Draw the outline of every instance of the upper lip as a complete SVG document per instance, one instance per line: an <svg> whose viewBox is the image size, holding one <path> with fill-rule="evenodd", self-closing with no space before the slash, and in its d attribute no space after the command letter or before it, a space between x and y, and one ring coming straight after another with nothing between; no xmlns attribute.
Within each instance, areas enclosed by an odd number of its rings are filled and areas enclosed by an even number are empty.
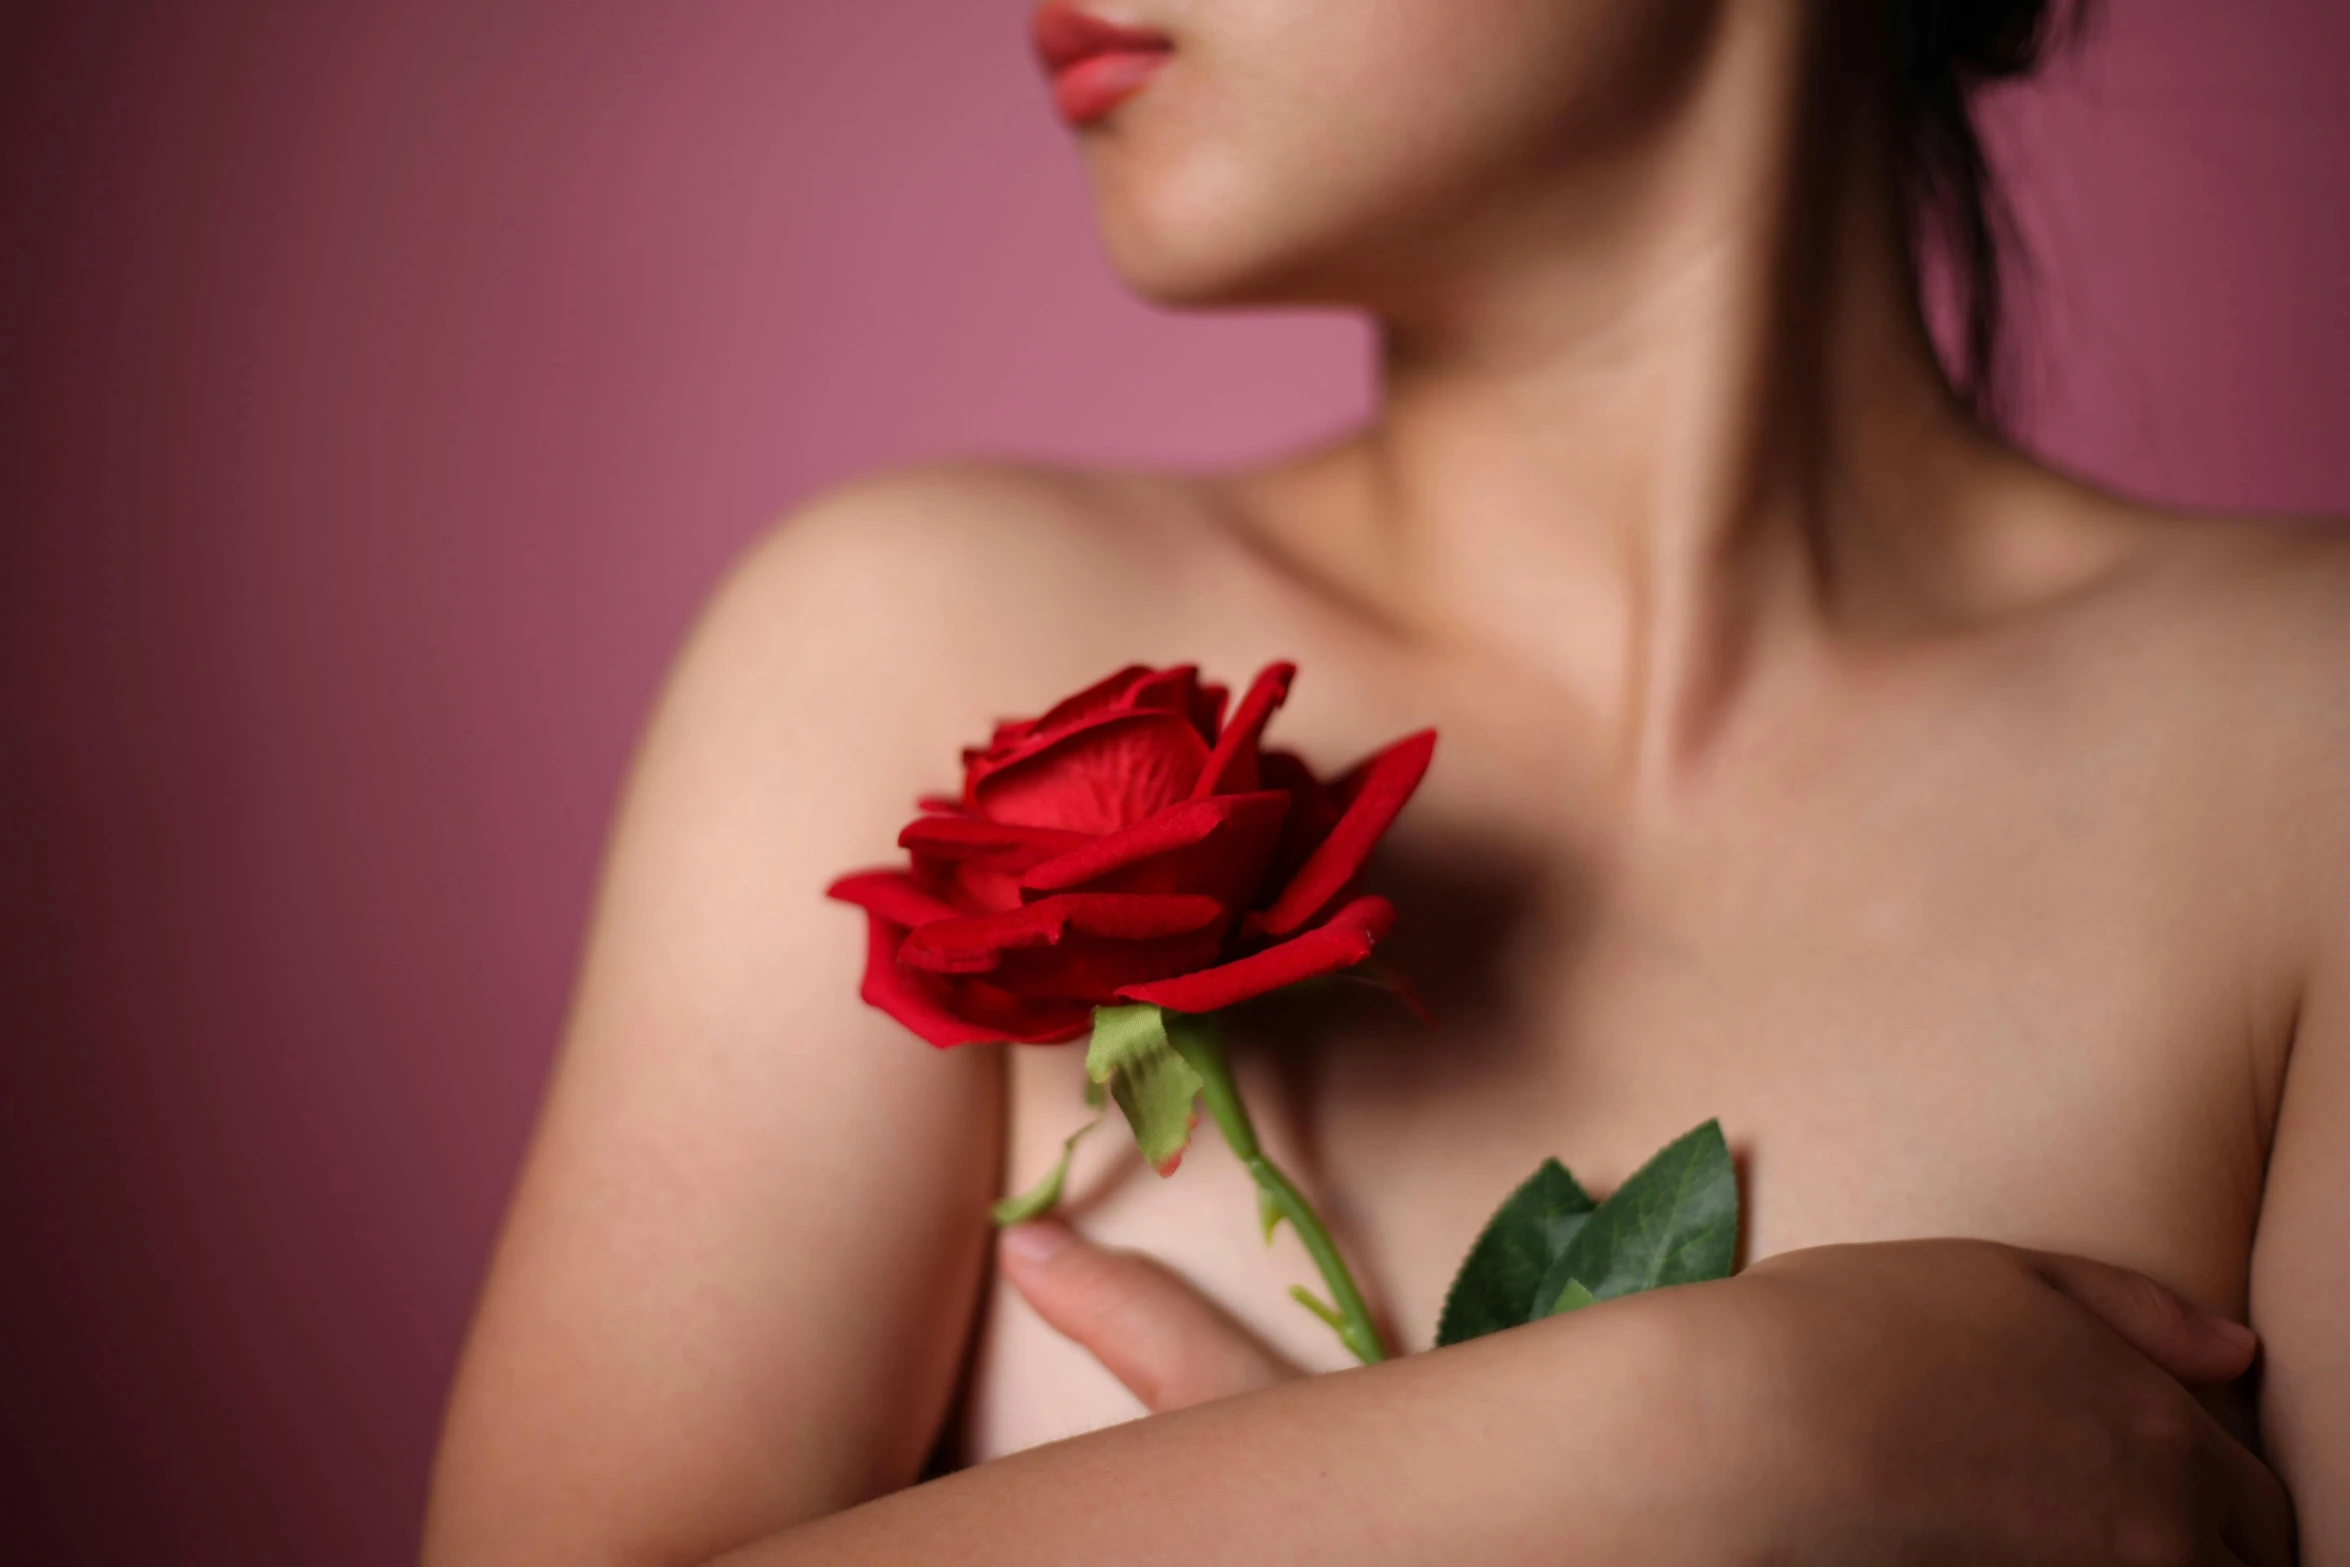
<svg viewBox="0 0 2350 1567"><path fill-rule="evenodd" d="M1165 53L1173 48L1172 40L1162 32L1105 21L1061 0L1049 0L1032 15L1032 34L1037 53L1048 71L1057 74L1093 58L1110 54Z"/></svg>

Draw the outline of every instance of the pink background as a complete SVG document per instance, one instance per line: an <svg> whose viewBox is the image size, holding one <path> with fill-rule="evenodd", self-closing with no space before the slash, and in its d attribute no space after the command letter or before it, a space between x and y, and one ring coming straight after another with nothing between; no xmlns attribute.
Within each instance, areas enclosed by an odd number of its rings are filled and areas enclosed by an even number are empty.
<svg viewBox="0 0 2350 1567"><path fill-rule="evenodd" d="M1343 321L1167 319L1122 299L1091 248L1075 170L1024 63L1019 0L562 0L219 0L211 5L44 0L0 10L0 819L0 1409L0 1528L20 1560L374 1564L407 1560L440 1396L556 1033L600 837L634 728L687 618L733 552L815 486L873 465L956 451L1193 461L1264 451L1333 425L1365 404L1364 341ZM2335 0L2120 0L2088 55L1998 112L2040 251L2032 438L2067 461L2152 496L2218 506L2350 511L2350 10Z"/></svg>

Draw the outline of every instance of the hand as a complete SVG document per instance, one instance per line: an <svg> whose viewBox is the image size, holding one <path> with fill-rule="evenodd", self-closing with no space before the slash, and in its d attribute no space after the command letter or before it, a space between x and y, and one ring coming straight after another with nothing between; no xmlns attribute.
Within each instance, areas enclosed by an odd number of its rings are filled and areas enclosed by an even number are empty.
<svg viewBox="0 0 2350 1567"><path fill-rule="evenodd" d="M1776 1541L1809 1562L2179 1563L2202 1567L2293 1567L2292 1507L2276 1477L2214 1419L2190 1389L2233 1382L2250 1368L2258 1345L2251 1330L2194 1308L2144 1275L2098 1263L1978 1242L1924 1241L1820 1248L1776 1256L1684 1303L1713 1317L1697 1330L1730 1337L1768 1390L1755 1405L1774 1423L1778 1461L1761 1468L1783 1530Z"/></svg>
<svg viewBox="0 0 2350 1567"><path fill-rule="evenodd" d="M999 1244L999 1264L1005 1276L1048 1324L1089 1352L1155 1414L1267 1387L1302 1376L1303 1372L1170 1270L1145 1254L1094 1247L1057 1220L1043 1220L1007 1229Z"/></svg>
<svg viewBox="0 0 2350 1567"><path fill-rule="evenodd" d="M2241 1377L2257 1348L2249 1330L2197 1310L2148 1278L2103 1264L1973 1242L1937 1241L1824 1248L1770 1258L1729 1283L1652 1294L1594 1309L1670 1311L1715 1349L1726 1349L1742 1388L1730 1405L1749 1412L1742 1531L1754 1555L1815 1562L2005 1562L2094 1567L2153 1561L2205 1567L2292 1567L2291 1507L2276 1479L2205 1412L2190 1390ZM1156 1413L1264 1387L1302 1374L1166 1268L1143 1256L1097 1248L1050 1222L1007 1232L1000 1253L1005 1275L1048 1323L1090 1351Z"/></svg>

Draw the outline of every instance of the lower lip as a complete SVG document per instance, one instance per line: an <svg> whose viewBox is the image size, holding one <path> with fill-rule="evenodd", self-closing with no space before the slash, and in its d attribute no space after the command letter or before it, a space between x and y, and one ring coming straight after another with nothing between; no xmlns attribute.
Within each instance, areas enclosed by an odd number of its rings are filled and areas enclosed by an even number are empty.
<svg viewBox="0 0 2350 1567"><path fill-rule="evenodd" d="M1169 50L1122 50L1088 56L1057 73L1052 84L1056 110L1071 126L1084 127L1102 120L1142 90L1170 60Z"/></svg>

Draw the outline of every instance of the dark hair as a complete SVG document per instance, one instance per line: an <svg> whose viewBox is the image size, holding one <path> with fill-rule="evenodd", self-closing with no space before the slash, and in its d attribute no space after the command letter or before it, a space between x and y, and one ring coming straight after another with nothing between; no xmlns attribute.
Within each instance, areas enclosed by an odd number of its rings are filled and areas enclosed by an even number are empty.
<svg viewBox="0 0 2350 1567"><path fill-rule="evenodd" d="M2086 13L2083 0L1893 0L1893 43L1899 77L1895 132L1896 165L1913 267L1922 280L1928 255L1946 262L1962 327L1952 379L1959 395L1985 417L1997 414L2004 373L2002 249L2013 242L2011 220L1986 159L1971 111L1971 95L1982 85L2024 77L2035 71L2055 41L2078 30Z"/></svg>

